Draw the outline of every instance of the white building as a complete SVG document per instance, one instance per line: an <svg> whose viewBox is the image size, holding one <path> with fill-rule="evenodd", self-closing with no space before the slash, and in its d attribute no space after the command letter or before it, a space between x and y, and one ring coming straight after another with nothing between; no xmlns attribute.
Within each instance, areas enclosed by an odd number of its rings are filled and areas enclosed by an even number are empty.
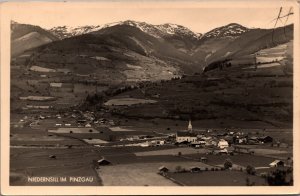
<svg viewBox="0 0 300 196"><path fill-rule="evenodd" d="M192 125L190 120L189 122L188 129L187 131L178 131L176 134L176 142L180 143L183 142L196 142L197 140L197 134L194 133L192 129Z"/></svg>
<svg viewBox="0 0 300 196"><path fill-rule="evenodd" d="M218 142L218 146L221 150L222 149L229 147L229 145L227 141L223 139L222 139Z"/></svg>

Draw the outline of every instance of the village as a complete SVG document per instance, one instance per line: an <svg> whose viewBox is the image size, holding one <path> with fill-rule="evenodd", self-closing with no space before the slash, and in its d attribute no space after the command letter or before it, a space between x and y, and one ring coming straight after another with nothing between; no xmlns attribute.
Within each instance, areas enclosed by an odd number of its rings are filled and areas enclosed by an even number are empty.
<svg viewBox="0 0 300 196"><path fill-rule="evenodd" d="M280 175L284 175L284 183L292 183L292 170L293 166L292 146L271 134L277 131L242 129L238 128L232 129L208 129L193 127L192 121L186 122L187 127L174 130L168 128L164 130L158 129L137 130L133 127L125 126L122 120L96 116L94 112L74 110L68 112L27 115L12 124L11 139L11 147L17 151L24 149L46 148L50 150L44 152L44 160L52 165L56 161L65 163L65 156L74 151L81 154L88 149L95 153L88 158L88 163L92 165L102 185L135 185L155 185L159 183L163 185L216 185L216 172L223 176L232 175L231 181L225 178L219 182L219 185L228 185L232 184L241 185L269 185L277 173L271 173L281 171ZM25 135L16 130L25 129L34 130L44 129L41 137L37 134L31 138L21 138ZM120 181L114 179L123 172L124 177L133 175L133 180ZM212 178L211 184L207 181L203 180L202 175L206 178ZM130 166L135 167L131 171L125 168ZM72 160L78 160L77 154ZM87 163L71 163L73 164L87 164Z"/></svg>

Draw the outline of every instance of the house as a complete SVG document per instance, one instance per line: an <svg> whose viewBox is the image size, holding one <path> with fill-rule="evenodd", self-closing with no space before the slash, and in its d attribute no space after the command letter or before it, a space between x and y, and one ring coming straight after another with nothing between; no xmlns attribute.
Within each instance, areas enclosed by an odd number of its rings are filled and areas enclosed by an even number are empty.
<svg viewBox="0 0 300 196"><path fill-rule="evenodd" d="M56 159L56 155L49 155L49 158L54 159Z"/></svg>
<svg viewBox="0 0 300 196"><path fill-rule="evenodd" d="M91 125L92 124L88 123L84 126L87 127L91 127Z"/></svg>
<svg viewBox="0 0 300 196"><path fill-rule="evenodd" d="M176 141L177 143L188 142L196 142L197 140L197 134L193 132L192 127L191 121L190 119L188 126L188 130L182 131L178 131L176 134Z"/></svg>
<svg viewBox="0 0 300 196"><path fill-rule="evenodd" d="M283 167L284 166L284 162L280 160L276 160L269 164L270 167Z"/></svg>
<svg viewBox="0 0 300 196"><path fill-rule="evenodd" d="M190 170L190 172L195 173L202 171L201 170L201 168L197 167L191 167Z"/></svg>
<svg viewBox="0 0 300 196"><path fill-rule="evenodd" d="M273 142L273 138L269 136L266 136L258 138L259 141L263 143L269 143Z"/></svg>
<svg viewBox="0 0 300 196"><path fill-rule="evenodd" d="M241 144L246 144L247 143L247 139L245 138L237 138L236 141L236 143Z"/></svg>
<svg viewBox="0 0 300 196"><path fill-rule="evenodd" d="M163 166L162 165L159 169L159 173L165 173L169 171L169 169L167 167Z"/></svg>
<svg viewBox="0 0 300 196"><path fill-rule="evenodd" d="M223 139L221 139L218 143L218 147L221 149L227 148L229 145L227 141Z"/></svg>
<svg viewBox="0 0 300 196"><path fill-rule="evenodd" d="M200 160L201 162L205 163L209 160L205 157L201 157Z"/></svg>
<svg viewBox="0 0 300 196"><path fill-rule="evenodd" d="M106 165L110 165L112 163L104 158L103 158L99 160L98 159L97 164L102 166Z"/></svg>

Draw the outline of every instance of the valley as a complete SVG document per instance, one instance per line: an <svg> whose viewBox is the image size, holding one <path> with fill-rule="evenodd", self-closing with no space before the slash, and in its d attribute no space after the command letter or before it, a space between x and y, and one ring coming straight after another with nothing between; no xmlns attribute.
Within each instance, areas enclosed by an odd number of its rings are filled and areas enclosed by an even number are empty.
<svg viewBox="0 0 300 196"><path fill-rule="evenodd" d="M75 181L38 183L29 181L27 177L72 177L80 176L92 180L79 184L83 186L212 186L243 186L251 184L264 186L271 185L268 180L276 169L271 163L285 163L280 169L286 173L286 182L292 184L293 137L293 42L292 25L276 28L275 43L272 39L272 29L251 29L235 23L228 24L203 34L195 33L180 25L171 24L153 25L144 22L125 21L98 26L85 26L76 28L58 27L47 30L34 26L16 23L12 23L12 40L10 113L10 184L14 186L25 186L58 185L79 186ZM230 176L231 180L217 179L217 175ZM187 139L179 135L183 129L188 134ZM220 146L223 141L228 144L224 147ZM249 167L256 172L249 172ZM204 178L208 181L198 180Z"/></svg>

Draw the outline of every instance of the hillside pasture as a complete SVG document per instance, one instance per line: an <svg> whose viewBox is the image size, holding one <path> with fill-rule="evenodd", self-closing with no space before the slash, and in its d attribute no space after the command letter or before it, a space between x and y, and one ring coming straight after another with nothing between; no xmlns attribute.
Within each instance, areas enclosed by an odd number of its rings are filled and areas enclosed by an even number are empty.
<svg viewBox="0 0 300 196"><path fill-rule="evenodd" d="M111 99L108 101L104 103L104 105L109 106L115 105L116 106L128 105L143 104L151 103L155 103L158 101L148 99L144 99L130 98L118 98L114 99Z"/></svg>
<svg viewBox="0 0 300 196"><path fill-rule="evenodd" d="M32 71L39 72L46 72L44 73L52 72L56 72L56 70L55 69L51 69L43 67L37 66L33 66L29 69Z"/></svg>
<svg viewBox="0 0 300 196"><path fill-rule="evenodd" d="M90 127L91 128L87 128L83 127L81 128L75 127L62 127L64 128L50 129L49 128L48 132L55 133L80 133L78 134L82 133L86 133L93 134L91 133L95 134L100 132L95 129Z"/></svg>

